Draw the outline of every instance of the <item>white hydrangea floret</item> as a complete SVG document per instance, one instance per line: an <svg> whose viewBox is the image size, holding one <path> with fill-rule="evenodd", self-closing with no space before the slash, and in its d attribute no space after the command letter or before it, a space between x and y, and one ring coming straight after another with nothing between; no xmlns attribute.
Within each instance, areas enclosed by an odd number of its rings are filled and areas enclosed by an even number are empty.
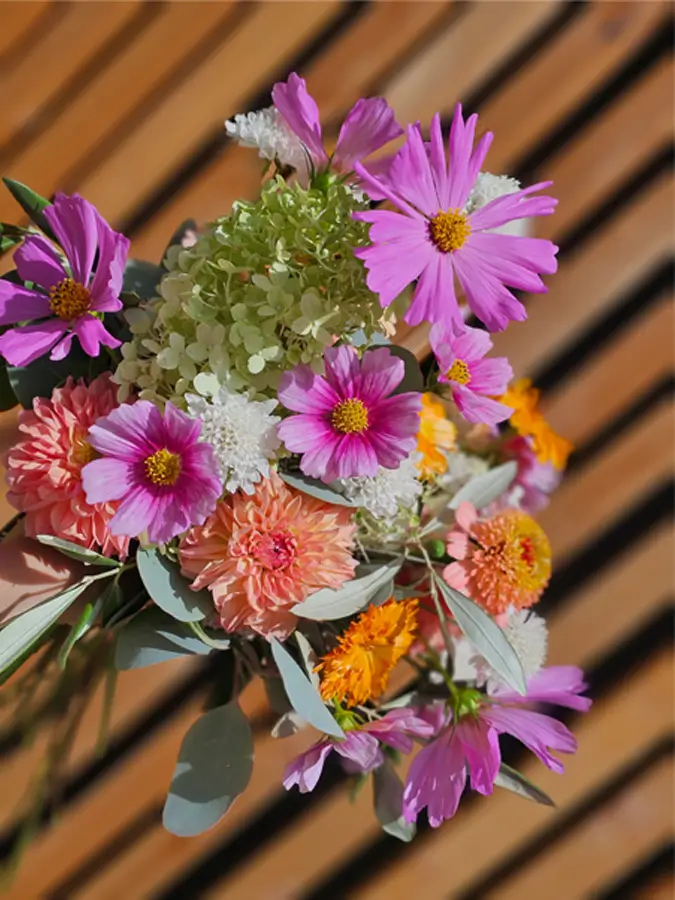
<svg viewBox="0 0 675 900"><path fill-rule="evenodd" d="M272 161L276 159L297 169L303 168L307 161L306 153L301 142L275 107L271 106L262 110L236 115L233 120L226 121L225 125L228 136L244 147L257 149L261 158Z"/></svg>
<svg viewBox="0 0 675 900"><path fill-rule="evenodd" d="M388 518L396 516L400 507L410 509L414 507L422 491L422 485L418 478L419 473L416 464L420 454L413 453L395 469L380 467L376 476L359 476L339 480L344 494L352 502L365 509L377 518Z"/></svg>
<svg viewBox="0 0 675 900"><path fill-rule="evenodd" d="M276 400L252 401L244 394L236 394L223 384L213 395L208 397L191 394L185 395L189 414L202 421L201 439L212 445L225 489L231 493L241 488L246 494L252 494L261 478L269 476L269 462L281 444L277 435L276 426L280 418L271 414L277 404Z"/></svg>
<svg viewBox="0 0 675 900"><path fill-rule="evenodd" d="M518 180L506 175L497 175L487 172L481 172L477 177L466 204L466 212L472 213L498 198L519 191L521 186ZM528 219L516 219L508 223L492 230L501 233L519 236L528 236Z"/></svg>

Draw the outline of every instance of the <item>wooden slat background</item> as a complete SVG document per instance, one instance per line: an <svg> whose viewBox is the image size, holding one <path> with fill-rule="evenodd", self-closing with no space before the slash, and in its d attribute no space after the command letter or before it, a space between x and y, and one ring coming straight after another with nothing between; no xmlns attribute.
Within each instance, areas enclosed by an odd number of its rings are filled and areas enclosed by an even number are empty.
<svg viewBox="0 0 675 900"><path fill-rule="evenodd" d="M226 211L237 196L255 197L261 167L255 154L227 143L223 119L268 104L271 84L296 68L307 78L330 137L359 95L383 94L403 121L427 120L438 109L447 118L458 98L497 134L488 167L529 181L552 178L561 204L555 217L536 223L537 233L560 243L560 269L547 295L526 298L530 319L497 337L496 348L545 389L549 418L579 446L566 480L541 518L556 552L556 572L543 606L551 625L550 662L582 664L588 671L595 704L589 716L571 718L580 746L560 778L525 756L517 763L559 803L553 812L500 792L490 799L470 797L452 823L405 846L383 836L374 823L367 790L350 804L338 769L331 769L312 796L285 793L279 784L283 767L308 741L307 734L276 742L270 736L264 693L257 683L248 688L242 702L256 725L257 753L252 784L219 828L191 841L171 837L160 828L161 807L179 743L215 674L200 662L186 660L122 675L113 720L113 744L103 760L92 757L101 697L95 697L79 729L56 822L42 828L10 893L19 900L127 900L388 898L506 898L548 900L672 897L673 806L672 530L673 427L670 399L673 380L673 103L672 6L665 2L564 2L560 0L346 2L23 2L0 0L0 170L44 193L79 190L131 236L136 256L157 260L177 223L190 216L203 221ZM45 741L39 732L34 747L25 751L0 740L0 853L7 854L15 828L12 809L34 769ZM426 330L402 328L398 338L422 357L427 354ZM17 220L9 195L1 194L0 220Z"/></svg>

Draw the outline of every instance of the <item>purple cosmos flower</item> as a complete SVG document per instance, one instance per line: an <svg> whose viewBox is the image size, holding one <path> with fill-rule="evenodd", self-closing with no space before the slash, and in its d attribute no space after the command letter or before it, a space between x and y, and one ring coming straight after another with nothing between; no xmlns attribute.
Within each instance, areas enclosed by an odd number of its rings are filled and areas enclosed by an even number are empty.
<svg viewBox="0 0 675 900"><path fill-rule="evenodd" d="M291 129L306 148L316 169L325 169L331 162L334 169L345 173L353 170L356 162L366 157L385 144L402 134L403 130L396 122L393 111L383 98L360 99L351 109L341 127L334 153L330 159L324 148L317 104L308 92L305 80L293 72L285 82L275 84L272 93L273 103Z"/></svg>
<svg viewBox="0 0 675 900"><path fill-rule="evenodd" d="M439 366L439 381L450 384L453 400L460 414L469 422L494 425L509 418L513 411L510 407L490 398L504 393L514 373L506 358L483 359L492 346L492 341L487 333L477 328L464 327L456 334L445 330L444 325L436 324L431 328L430 341Z"/></svg>
<svg viewBox="0 0 675 900"><path fill-rule="evenodd" d="M0 326L31 320L41 320L8 331L0 337L0 352L11 365L24 366L51 350L50 359L61 360L68 355L75 335L87 355L94 357L100 353L100 344L113 348L121 344L105 328L97 314L118 311L123 307L119 299L129 242L127 238L111 229L92 204L77 195L57 194L53 204L44 210L44 215L63 249L67 262L67 267L52 244L40 235L30 234L14 255L18 273L22 280L33 282L34 290L0 279ZM92 277L93 264L98 251L96 270Z"/></svg>
<svg viewBox="0 0 675 900"><path fill-rule="evenodd" d="M360 361L354 348L344 345L325 350L325 377L318 376L307 366L299 366L281 376L278 392L280 403L298 414L285 419L278 427L278 434L291 452L303 454L300 466L304 474L328 481L355 476L376 476L379 466L394 469L415 449L421 406L421 395L413 392L390 396L404 378L404 363L384 347L366 352Z"/></svg>
<svg viewBox="0 0 675 900"><path fill-rule="evenodd" d="M198 442L201 424L167 402L163 415L151 402L141 400L119 407L97 422L89 431L88 442L102 457L89 463L82 469L82 481L88 503L120 501L118 510L108 524L112 534L136 537L146 532L151 543L164 543L192 526L202 524L215 507L223 489L212 448L208 443Z"/></svg>
<svg viewBox="0 0 675 900"><path fill-rule="evenodd" d="M456 275L473 312L491 332L503 330L509 321L526 319L525 309L508 287L534 292L547 291L538 273L555 273L557 248L551 241L492 232L496 228L517 219L553 213L557 200L529 195L549 185L548 181L498 198L469 214L465 206L493 137L487 132L473 151L477 115L471 116L465 124L459 104L454 115L449 141L449 158L446 163L439 115L433 117L428 149L418 126L408 126L406 142L391 164L386 183L372 176L361 164L354 165L365 190L391 201L400 212L381 209L355 213L355 217L372 224L370 231L371 246L355 250L368 269L367 285L380 296L381 306L386 307L412 282L418 280L413 300L404 320L413 326L423 321L461 328L462 321L454 285Z"/></svg>
<svg viewBox="0 0 675 900"><path fill-rule="evenodd" d="M290 763L284 772L283 785L287 790L296 785L302 794L312 791L320 778L326 759L332 751L337 752L343 759L349 771L368 773L382 764L385 759L379 743L384 744L406 754L411 752L413 745L413 737L428 738L433 734L433 725L421 718L412 709L400 708L387 713L378 721L366 723L359 728L346 731L344 741L324 737Z"/></svg>
<svg viewBox="0 0 675 900"><path fill-rule="evenodd" d="M455 722L443 703L419 713L433 723L438 734L414 759L410 768L403 796L403 814L406 821L413 822L425 807L431 827L437 827L456 812L468 775L473 789L485 795L491 794L501 762L498 734L511 734L528 747L547 767L556 772L563 772L562 764L550 753L551 749L566 753L576 752L576 740L567 727L554 718L526 708L522 704L540 701L585 711L591 706L590 699L579 695L586 687L581 670L571 666L543 668L528 680L526 697L505 688L492 689L488 702L477 701L476 715L466 714Z"/></svg>

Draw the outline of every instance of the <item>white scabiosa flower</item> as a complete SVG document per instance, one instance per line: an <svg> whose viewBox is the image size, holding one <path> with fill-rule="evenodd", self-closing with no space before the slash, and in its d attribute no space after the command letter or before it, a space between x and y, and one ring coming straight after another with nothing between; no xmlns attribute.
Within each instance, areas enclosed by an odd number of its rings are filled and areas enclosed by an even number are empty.
<svg viewBox="0 0 675 900"><path fill-rule="evenodd" d="M548 629L545 621L542 617L527 609L516 610L512 608L507 614L507 623L504 629L505 635L520 659L526 679L531 677L543 667L547 657L548 641Z"/></svg>
<svg viewBox="0 0 675 900"><path fill-rule="evenodd" d="M469 196L466 206L466 212L472 213L496 199L503 196L517 192L521 189L520 181L505 175L497 175L487 172L480 172ZM497 232L518 236L527 236L529 232L528 219L515 219L512 221L493 230Z"/></svg>
<svg viewBox="0 0 675 900"><path fill-rule="evenodd" d="M281 444L276 431L276 426L280 418L271 414L277 404L276 400L253 401L243 394L237 394L222 385L217 392L210 397L189 394L185 396L189 413L202 421L201 439L212 445L225 489L230 492L240 489L251 495L260 479L269 475L269 461Z"/></svg>
<svg viewBox="0 0 675 900"><path fill-rule="evenodd" d="M300 140L288 126L283 117L276 108L273 106L259 111L236 115L233 120L226 121L225 125L228 136L244 147L257 149L260 157L272 161L276 159L281 163L303 170L307 168L307 154Z"/></svg>
<svg viewBox="0 0 675 900"><path fill-rule="evenodd" d="M418 478L416 463L420 455L414 452L395 469L380 467L376 476L358 476L339 480L344 494L349 500L371 513L374 517L383 519L395 517L401 508L412 509L421 493L422 485Z"/></svg>

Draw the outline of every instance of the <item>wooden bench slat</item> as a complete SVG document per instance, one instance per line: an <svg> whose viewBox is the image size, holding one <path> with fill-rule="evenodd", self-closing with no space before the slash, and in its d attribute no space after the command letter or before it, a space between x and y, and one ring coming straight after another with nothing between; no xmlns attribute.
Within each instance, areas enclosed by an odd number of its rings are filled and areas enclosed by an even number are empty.
<svg viewBox="0 0 675 900"><path fill-rule="evenodd" d="M567 896L583 897L591 895L608 882L612 882L619 871L634 864L667 841L672 833L673 758L666 758L632 781L586 820L577 825L515 876L484 895L489 900L533 900L550 895L563 886Z"/></svg>
<svg viewBox="0 0 675 900"><path fill-rule="evenodd" d="M42 16L49 8L51 4L45 0L34 0L34 2L4 2L2 9L2 28L0 32L0 57L12 52L14 46L26 38ZM0 59L0 71L4 70L4 61Z"/></svg>
<svg viewBox="0 0 675 900"><path fill-rule="evenodd" d="M152 92L173 72L210 32L227 20L236 6L232 3L179 3L156 7L156 16L115 58L96 78L87 85L50 126L46 128L32 144L4 167L10 168L13 176L47 197L57 190L69 190L79 166L90 164L89 156L98 150L103 140L119 128L128 130ZM3 190L0 194L0 221L11 221L16 218L17 207L9 193Z"/></svg>
<svg viewBox="0 0 675 900"><path fill-rule="evenodd" d="M0 87L0 147L25 127L39 122L40 113L45 106L81 67L95 58L107 41L120 29L130 21L140 8L140 1L124 0L116 3L73 4L49 32L41 36L9 74ZM0 150L0 158L4 167L3 151ZM11 170L2 174L12 175Z"/></svg>

